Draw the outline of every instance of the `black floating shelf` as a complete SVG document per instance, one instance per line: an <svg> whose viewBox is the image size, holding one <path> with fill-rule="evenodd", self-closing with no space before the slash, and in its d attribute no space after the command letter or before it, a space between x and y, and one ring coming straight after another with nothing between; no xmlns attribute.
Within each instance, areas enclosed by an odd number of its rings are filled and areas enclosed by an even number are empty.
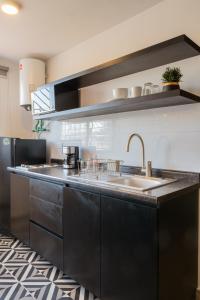
<svg viewBox="0 0 200 300"><path fill-rule="evenodd" d="M165 107L183 105L189 104L200 103L200 97L186 91L179 89L175 90L147 95L139 97L133 98L113 100L109 102L92 105L73 109L42 115L34 116L35 120L41 119L46 120L64 120L78 118L93 116L103 115L110 114L133 111L136 111L150 109Z"/></svg>
<svg viewBox="0 0 200 300"><path fill-rule="evenodd" d="M188 58L195 56L200 54L200 47L184 34L179 36L157 44L143 49L138 51L110 61L106 63L102 64L90 69L72 75L53 82L52 83L54 86L66 89L77 89L85 87L103 82L121 77L142 71Z"/></svg>

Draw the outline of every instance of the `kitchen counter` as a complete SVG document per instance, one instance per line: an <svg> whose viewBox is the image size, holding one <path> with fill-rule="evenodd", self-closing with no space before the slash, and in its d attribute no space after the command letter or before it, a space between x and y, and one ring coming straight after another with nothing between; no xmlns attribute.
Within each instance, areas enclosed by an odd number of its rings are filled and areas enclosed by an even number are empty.
<svg viewBox="0 0 200 300"><path fill-rule="evenodd" d="M198 189L199 185L199 173L195 173L164 170L153 169L153 177L172 178L177 180L173 182L164 186L154 188L150 190L142 192L143 191L133 190L123 188L107 186L101 184L88 181L79 181L71 176L77 174L77 170L71 170L63 169L62 166L53 167L37 169L28 170L28 171L23 170L12 167L8 167L8 171L37 179L41 179L62 184L77 188L83 189L91 192L100 193L107 196L116 197L124 200L137 202L141 204L159 207L160 203L168 200L185 193ZM136 167L123 167L123 172L127 174L139 174L140 169Z"/></svg>

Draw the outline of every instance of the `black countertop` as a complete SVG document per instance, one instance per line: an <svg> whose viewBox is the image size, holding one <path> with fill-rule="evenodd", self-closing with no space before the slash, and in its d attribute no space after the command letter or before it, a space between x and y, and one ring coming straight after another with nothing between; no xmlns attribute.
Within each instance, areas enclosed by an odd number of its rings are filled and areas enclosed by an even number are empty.
<svg viewBox="0 0 200 300"><path fill-rule="evenodd" d="M118 198L123 200L132 201L145 205L149 205L154 207L158 207L161 202L166 201L173 198L186 193L191 192L199 188L199 173L195 173L164 170L153 169L153 176L176 179L176 181L164 186L158 187L147 191L141 192L143 191L129 190L120 188L104 186L100 184L95 184L89 181L88 182L78 181L71 176L75 175L78 172L75 170L71 170L63 169L61 165L57 167L51 167L38 169L34 169L26 171L12 167L8 167L9 171L26 176L38 179L45 180L77 188L86 190L90 192L100 193L105 195ZM138 174L140 171L140 169L136 167L123 167L123 172L130 174Z"/></svg>

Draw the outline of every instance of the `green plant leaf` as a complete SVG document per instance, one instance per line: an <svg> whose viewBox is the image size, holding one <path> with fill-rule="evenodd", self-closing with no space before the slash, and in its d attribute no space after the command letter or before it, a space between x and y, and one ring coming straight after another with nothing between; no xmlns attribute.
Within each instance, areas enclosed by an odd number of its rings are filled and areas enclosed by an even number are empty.
<svg viewBox="0 0 200 300"><path fill-rule="evenodd" d="M173 68L167 67L165 71L162 75L162 81L165 82L180 82L180 81L183 76L182 72L181 72L180 68L176 67Z"/></svg>

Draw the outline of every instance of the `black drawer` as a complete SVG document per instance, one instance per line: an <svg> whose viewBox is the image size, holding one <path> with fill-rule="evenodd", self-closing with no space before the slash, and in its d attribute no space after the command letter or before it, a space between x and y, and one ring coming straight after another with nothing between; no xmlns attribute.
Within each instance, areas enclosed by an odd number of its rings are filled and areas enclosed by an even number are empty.
<svg viewBox="0 0 200 300"><path fill-rule="evenodd" d="M30 195L31 195L38 198L43 199L49 202L52 202L58 205L62 206L63 204L63 186L58 184L51 183L44 181L35 179L31 179L30 182Z"/></svg>
<svg viewBox="0 0 200 300"><path fill-rule="evenodd" d="M49 230L59 235L63 235L62 216L62 207L51 202L31 196L30 199L30 219L39 224L43 226Z"/></svg>
<svg viewBox="0 0 200 300"><path fill-rule="evenodd" d="M30 245L32 249L36 251L43 257L48 260L56 266L62 270L63 268L63 240L55 235L49 232L37 225L31 222L30 223Z"/></svg>

